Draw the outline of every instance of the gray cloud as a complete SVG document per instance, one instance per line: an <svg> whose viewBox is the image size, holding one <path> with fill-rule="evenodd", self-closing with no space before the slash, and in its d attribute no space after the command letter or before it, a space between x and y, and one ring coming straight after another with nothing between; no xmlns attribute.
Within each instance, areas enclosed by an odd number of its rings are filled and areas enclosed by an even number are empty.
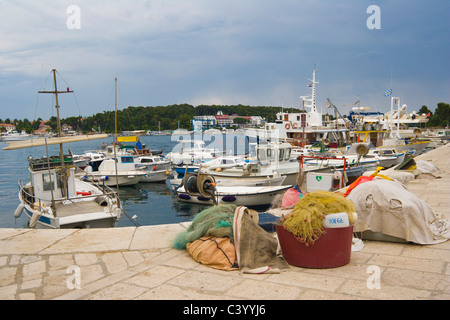
<svg viewBox="0 0 450 320"><path fill-rule="evenodd" d="M56 68L76 91L78 105L65 96L66 110L61 116L88 115L108 109L114 77L119 77L120 106L137 105L163 105L185 102L195 104L208 103L299 106L299 96L308 93L307 83L315 64L318 70L318 104L323 104L329 96L337 105L353 102L357 96L380 111L386 111L389 104L382 92L391 84L391 71L394 95L400 95L417 110L424 103L433 109L438 101L448 101L448 44L448 1L357 1L329 1L221 0L99 1L59 1L0 0L0 91L2 118L33 118L35 111L36 92L50 69ZM381 9L381 30L366 29L367 6L378 3ZM69 30L66 25L68 5L77 4L81 11L81 30ZM46 108L38 116L47 117L52 107Z"/></svg>

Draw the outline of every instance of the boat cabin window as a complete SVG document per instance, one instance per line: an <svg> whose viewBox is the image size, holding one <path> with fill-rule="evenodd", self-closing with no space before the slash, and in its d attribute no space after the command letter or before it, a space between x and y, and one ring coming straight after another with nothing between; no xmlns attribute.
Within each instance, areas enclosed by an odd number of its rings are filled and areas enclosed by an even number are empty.
<svg viewBox="0 0 450 320"><path fill-rule="evenodd" d="M43 173L42 175L43 189L45 191L55 190L55 179L57 182L57 188L60 188L61 186L61 180L60 178L56 178L55 175L52 174L50 178L50 174L46 173Z"/></svg>
<svg viewBox="0 0 450 320"><path fill-rule="evenodd" d="M142 160L141 158L141 163L150 163L154 162L153 159L151 159L143 158Z"/></svg>
<svg viewBox="0 0 450 320"><path fill-rule="evenodd" d="M262 149L258 149L257 152L257 157L258 161L264 162L268 161L266 150Z"/></svg>
<svg viewBox="0 0 450 320"><path fill-rule="evenodd" d="M122 156L121 158L121 162L124 163L132 163L134 162L134 158L131 156Z"/></svg>
<svg viewBox="0 0 450 320"><path fill-rule="evenodd" d="M291 153L291 149L289 148L285 150L285 154L284 158L286 161L290 159Z"/></svg>
<svg viewBox="0 0 450 320"><path fill-rule="evenodd" d="M276 160L275 159L275 154L274 150L270 149L267 149L267 160L272 161Z"/></svg>
<svg viewBox="0 0 450 320"><path fill-rule="evenodd" d="M284 149L280 149L279 152L279 161L282 161L284 157Z"/></svg>

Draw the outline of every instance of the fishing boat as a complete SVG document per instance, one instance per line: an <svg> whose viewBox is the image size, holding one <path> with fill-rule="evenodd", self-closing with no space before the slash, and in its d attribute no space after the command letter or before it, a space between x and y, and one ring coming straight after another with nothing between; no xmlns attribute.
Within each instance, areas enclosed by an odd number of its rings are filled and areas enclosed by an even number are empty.
<svg viewBox="0 0 450 320"><path fill-rule="evenodd" d="M206 161L204 161L200 164L195 163L188 165L177 165L173 166L174 169L178 176L183 176L186 172L190 172L190 173L194 172L202 167L217 171L220 171L227 168L237 167L241 167L245 165L248 161L242 156L234 156L228 155L230 156L223 156L219 157Z"/></svg>
<svg viewBox="0 0 450 320"><path fill-rule="evenodd" d="M134 156L144 156L161 155L163 150L153 150L141 142L139 136L132 135L130 136L117 136L117 144L105 145L103 150L108 157L112 157L116 154L130 154Z"/></svg>
<svg viewBox="0 0 450 320"><path fill-rule="evenodd" d="M116 223L121 217L122 213L120 207L119 200L114 192L108 188L100 188L94 185L80 180L75 177L75 167L71 156L65 156L63 161L60 157L44 157L35 159L30 157L28 160L31 177L31 181L27 183L19 182L19 197L20 203L14 214L16 218L24 211L27 216L30 228L49 229L74 228L97 228L114 227Z"/></svg>
<svg viewBox="0 0 450 320"><path fill-rule="evenodd" d="M238 167L223 168L219 171L208 167L200 168L201 172L212 176L217 180L221 180L230 179L234 180L235 185L239 186L241 178L250 179L273 179L282 176L286 177L282 185L296 185L299 171L299 162L295 159L291 157L291 153L292 145L288 143L282 143L270 142L265 144L257 144L255 151L256 153L254 162L246 163L242 166ZM325 167L320 167L305 164L303 171L314 171L329 172L331 168Z"/></svg>
<svg viewBox="0 0 450 320"><path fill-rule="evenodd" d="M136 158L136 163L135 165L136 169L140 169L144 171L145 175L140 178L139 182L164 182L171 173L171 164L169 160L167 160L160 156L140 156Z"/></svg>
<svg viewBox="0 0 450 320"><path fill-rule="evenodd" d="M215 177L215 183L219 186L224 186L231 187L229 186L250 187L273 186L279 186L283 185L284 181L287 178L284 176L272 176L271 178L263 177L261 179L249 178L239 178L238 180L232 179L222 179L219 177ZM171 190L176 190L183 182L183 178L175 178L173 179L168 179L168 185Z"/></svg>
<svg viewBox="0 0 450 320"><path fill-rule="evenodd" d="M34 135L28 134L23 130L19 133L18 131L14 130L10 130L0 136L0 141L8 142L9 141L19 141L28 140L33 138L33 136Z"/></svg>
<svg viewBox="0 0 450 320"><path fill-rule="evenodd" d="M19 179L19 197L20 203L14 213L14 217L19 217L24 211L27 216L30 228L58 229L63 228L85 228L114 227L116 222L122 217L121 204L116 193L107 187L101 188L82 181L75 177L75 167L72 156L63 155L63 143L86 140L101 139L108 136L103 134L71 137L62 137L59 113L58 94L72 92L69 88L65 91L57 91L56 70L53 68L54 91L39 91L39 93L50 93L55 95L57 116L58 138L40 139L35 139L28 141L21 141L11 142L3 150L8 150L38 146L45 146L47 151L47 145L59 144L59 156L48 157L48 151L45 157L37 158L28 158L31 181L25 184Z"/></svg>
<svg viewBox="0 0 450 320"><path fill-rule="evenodd" d="M215 148L206 147L206 143L202 140L179 140L177 144L173 149L173 151L167 154L166 158L170 160L173 165L182 165L200 163L214 159L216 157L223 155L223 152Z"/></svg>
<svg viewBox="0 0 450 320"><path fill-rule="evenodd" d="M88 166L92 167L92 171L98 171L98 169L103 160L107 159L106 155L104 152L100 152L95 150L89 150L84 152L81 156L84 158L88 159L88 164L85 166L81 168L84 169Z"/></svg>
<svg viewBox="0 0 450 320"><path fill-rule="evenodd" d="M93 171L90 166L86 167L83 171L78 172L77 176L84 181L103 184L107 186L128 186L137 184L147 174L142 170L136 169L134 156L129 155L121 155L114 159L108 158L102 161L97 171Z"/></svg>
<svg viewBox="0 0 450 320"><path fill-rule="evenodd" d="M379 165L387 169L403 162L405 158L406 152L407 151L397 151L396 149L392 148L377 149L371 148L368 153L368 156L372 155L377 156L380 161Z"/></svg>
<svg viewBox="0 0 450 320"><path fill-rule="evenodd" d="M288 142L295 146L303 147L306 145L311 145L315 142L327 139L341 146L345 145L349 131L348 123L341 117L331 121L323 121L323 115L317 110L316 99L316 89L318 82L316 79L316 71L314 68L309 87L311 90L311 96L301 96L301 106L297 112L280 112L276 114L276 120L266 124L264 128L260 129L246 129L246 135L264 140L279 141L283 141ZM327 108L331 107L332 103L328 103ZM335 108L336 114L339 111Z"/></svg>
<svg viewBox="0 0 450 320"><path fill-rule="evenodd" d="M285 185L281 186L216 186L215 198L217 204L232 204L248 206L260 206L269 205L274 201L276 196L281 194L291 187L291 185ZM199 204L212 205L213 201L211 197L198 194L199 195L193 195L186 191L183 185L174 191L180 201Z"/></svg>

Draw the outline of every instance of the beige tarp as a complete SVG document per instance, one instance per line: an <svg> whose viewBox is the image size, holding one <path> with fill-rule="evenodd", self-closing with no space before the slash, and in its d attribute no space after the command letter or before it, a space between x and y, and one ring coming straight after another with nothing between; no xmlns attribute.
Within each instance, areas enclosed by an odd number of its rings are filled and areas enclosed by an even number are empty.
<svg viewBox="0 0 450 320"><path fill-rule="evenodd" d="M399 238L419 244L434 244L443 242L450 239L450 221L443 215L437 215L428 204L406 189L400 182L381 179L375 179L357 186L346 198L353 201L358 217L357 221L354 227L354 232L360 232L368 230Z"/></svg>

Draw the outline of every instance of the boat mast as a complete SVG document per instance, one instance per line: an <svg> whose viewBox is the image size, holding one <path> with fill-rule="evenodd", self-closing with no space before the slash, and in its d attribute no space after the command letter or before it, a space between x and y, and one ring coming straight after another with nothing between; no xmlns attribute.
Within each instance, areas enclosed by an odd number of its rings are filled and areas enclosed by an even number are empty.
<svg viewBox="0 0 450 320"><path fill-rule="evenodd" d="M117 160L118 162L117 155L118 140L117 123L117 76L115 79L115 130L113 147L114 149L115 171L116 175L115 173L116 182L117 194L118 195L119 186L118 181L118 177Z"/></svg>
<svg viewBox="0 0 450 320"><path fill-rule="evenodd" d="M58 97L58 93L74 93L68 87L66 91L58 91L57 88L56 73L56 69L52 69L54 84L54 91L38 91L38 93L50 93L55 95L55 101L56 105L55 106L57 113L57 123L58 137L62 137L61 129L61 125L59 111L60 106L59 105ZM63 148L63 144L59 142L60 151L60 155L61 165L63 169L64 173L63 174L63 191L68 198L68 194L66 185L67 181L67 176L65 172L64 159Z"/></svg>

